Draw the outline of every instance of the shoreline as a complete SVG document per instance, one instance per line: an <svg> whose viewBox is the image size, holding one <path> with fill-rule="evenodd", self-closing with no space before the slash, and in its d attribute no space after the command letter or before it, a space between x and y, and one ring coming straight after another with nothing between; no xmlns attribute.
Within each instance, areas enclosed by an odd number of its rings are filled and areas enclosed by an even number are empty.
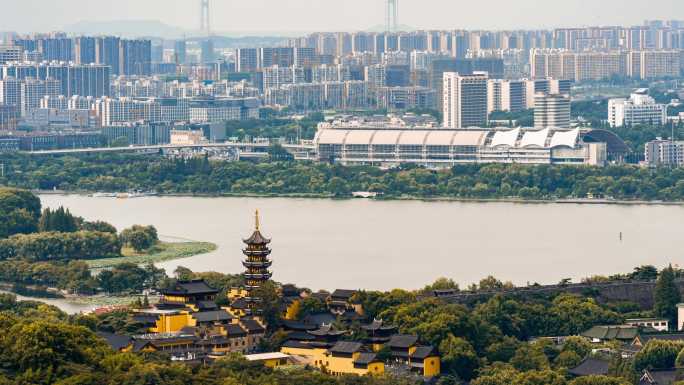
<svg viewBox="0 0 684 385"><path fill-rule="evenodd" d="M164 193L148 197L166 198L170 197L191 198L262 198L309 199L320 199L346 201L353 200L386 201L411 201L434 202L487 203L546 204L606 205L613 205L636 206L642 205L651 206L684 206L684 201L657 201L635 200L592 199L570 198L544 199L504 198L473 198L439 197L430 198L426 197L402 196L371 198L337 197L327 194L267 194L245 193ZM89 191L31 190L36 195L58 195L67 196L71 195L88 196L94 193ZM124 198L128 199L138 199L136 198Z"/></svg>

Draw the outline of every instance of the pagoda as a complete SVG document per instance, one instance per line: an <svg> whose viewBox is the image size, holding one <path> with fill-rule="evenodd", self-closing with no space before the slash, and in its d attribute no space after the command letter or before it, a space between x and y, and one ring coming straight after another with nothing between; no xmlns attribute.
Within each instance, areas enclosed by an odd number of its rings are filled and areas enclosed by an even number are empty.
<svg viewBox="0 0 684 385"><path fill-rule="evenodd" d="M272 273L268 269L272 264L268 257L272 251L267 247L271 240L264 237L260 231L259 214L258 209L255 214L255 230L251 236L243 241L247 246L242 252L247 258L243 261L243 265L246 269L244 274L246 295L245 299L247 306L246 313L250 315L257 315L261 313L260 306L262 300L257 293L258 289L272 277Z"/></svg>

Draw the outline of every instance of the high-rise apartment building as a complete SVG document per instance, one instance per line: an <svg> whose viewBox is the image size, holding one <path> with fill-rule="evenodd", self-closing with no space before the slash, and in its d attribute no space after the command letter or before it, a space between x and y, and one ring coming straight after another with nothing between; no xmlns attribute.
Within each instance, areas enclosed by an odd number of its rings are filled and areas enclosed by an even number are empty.
<svg viewBox="0 0 684 385"><path fill-rule="evenodd" d="M121 75L120 60L120 38L110 36L108 37L100 37L96 38L96 63L98 64L110 66L112 75Z"/></svg>
<svg viewBox="0 0 684 385"><path fill-rule="evenodd" d="M31 111L40 107L41 101L45 96L56 97L61 93L60 84L58 80L49 78L44 80L40 80L31 78L26 78L21 83L21 99L20 108L22 116L27 116Z"/></svg>
<svg viewBox="0 0 684 385"><path fill-rule="evenodd" d="M187 44L185 40L177 40L174 44L174 63L181 65L187 63Z"/></svg>
<svg viewBox="0 0 684 385"><path fill-rule="evenodd" d="M452 72L444 73L443 86L443 107L444 127L451 128L455 128L482 127L487 125L488 121L488 103L487 88L488 76L479 72L472 75L462 75Z"/></svg>
<svg viewBox="0 0 684 385"><path fill-rule="evenodd" d="M534 122L535 128L570 128L571 106L570 98L568 95L556 94L552 94L536 93L535 98Z"/></svg>
<svg viewBox="0 0 684 385"><path fill-rule="evenodd" d="M260 67L259 52L259 48L238 48L236 51L236 72L252 72L257 71Z"/></svg>
<svg viewBox="0 0 684 385"><path fill-rule="evenodd" d="M151 75L151 40L119 40L119 69L122 75Z"/></svg>
<svg viewBox="0 0 684 385"><path fill-rule="evenodd" d="M88 37L82 36L74 39L74 59L75 63L80 64L91 64L97 62L96 38L92 37Z"/></svg>
<svg viewBox="0 0 684 385"><path fill-rule="evenodd" d="M16 106L14 107L20 108L21 104L21 86L22 82L18 79L13 77L4 77L0 82L0 104L11 106Z"/></svg>
<svg viewBox="0 0 684 385"><path fill-rule="evenodd" d="M23 50L20 46L4 45L0 45L0 64L4 64L8 62L21 61L22 59Z"/></svg>
<svg viewBox="0 0 684 385"><path fill-rule="evenodd" d="M489 79L488 84L488 113L495 111L500 111L517 112L527 108L527 85L525 80L511 80Z"/></svg>

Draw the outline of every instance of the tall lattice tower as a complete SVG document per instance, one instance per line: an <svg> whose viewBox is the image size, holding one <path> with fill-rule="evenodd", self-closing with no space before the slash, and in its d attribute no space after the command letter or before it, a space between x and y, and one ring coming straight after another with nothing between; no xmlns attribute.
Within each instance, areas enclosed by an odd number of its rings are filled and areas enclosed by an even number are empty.
<svg viewBox="0 0 684 385"><path fill-rule="evenodd" d="M398 29L398 4L399 0L386 0L386 32L396 32Z"/></svg>
<svg viewBox="0 0 684 385"><path fill-rule="evenodd" d="M201 13L200 28L202 32L208 36L212 35L211 34L210 11L210 0L201 0Z"/></svg>

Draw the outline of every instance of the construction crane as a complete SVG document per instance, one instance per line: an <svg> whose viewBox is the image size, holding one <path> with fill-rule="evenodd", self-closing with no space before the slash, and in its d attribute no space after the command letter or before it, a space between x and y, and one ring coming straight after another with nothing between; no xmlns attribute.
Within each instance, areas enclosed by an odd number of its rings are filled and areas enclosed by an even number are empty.
<svg viewBox="0 0 684 385"><path fill-rule="evenodd" d="M396 32L398 29L398 4L399 0L386 0L386 32Z"/></svg>

